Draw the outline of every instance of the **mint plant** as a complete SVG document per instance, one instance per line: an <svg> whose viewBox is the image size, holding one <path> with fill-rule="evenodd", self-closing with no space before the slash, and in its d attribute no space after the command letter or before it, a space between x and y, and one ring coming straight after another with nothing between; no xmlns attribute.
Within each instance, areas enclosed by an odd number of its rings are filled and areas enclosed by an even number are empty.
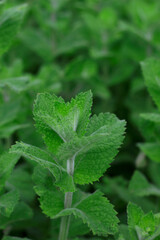
<svg viewBox="0 0 160 240"><path fill-rule="evenodd" d="M127 239L136 240L142 239L143 240L158 240L160 235L160 215L158 214L153 214L153 212L144 213L142 209L138 206L136 204L130 203L129 203L127 208L128 222L128 231L125 231L125 234L123 233L120 234L120 238L119 239L123 240Z"/></svg>
<svg viewBox="0 0 160 240"><path fill-rule="evenodd" d="M118 229L118 219L112 205L103 195L99 190L91 194L82 192L78 186L91 183L98 180L105 172L109 167L117 153L120 146L124 138L125 122L118 119L114 114L106 113L91 116L92 96L91 90L77 95L74 99L67 103L60 97L46 93L38 94L35 102L33 111L36 127L41 134L47 146L48 150L41 149L22 142L18 142L12 146L10 152L20 154L26 158L38 163L40 167L35 169L33 177L36 184L35 190L39 197L40 205L43 212L52 219L62 218L59 228L59 240L64 240L68 239L69 229L74 217L82 220L79 224L83 227L84 223L88 225L87 231L91 230L94 235L106 236L109 234L115 234ZM48 171L52 174L49 175Z"/></svg>

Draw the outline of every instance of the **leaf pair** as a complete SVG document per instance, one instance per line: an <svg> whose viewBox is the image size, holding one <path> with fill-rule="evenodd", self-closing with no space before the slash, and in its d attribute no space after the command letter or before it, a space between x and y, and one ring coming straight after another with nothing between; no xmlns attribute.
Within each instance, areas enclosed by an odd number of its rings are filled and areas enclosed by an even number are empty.
<svg viewBox="0 0 160 240"><path fill-rule="evenodd" d="M146 214L143 212L141 208L136 205L132 203L129 203L128 206L127 210L128 216L128 222L130 237L131 240L146 239L146 240L155 239L159 236L160 232L160 219L159 214L155 214L155 215L151 212L150 212Z"/></svg>
<svg viewBox="0 0 160 240"><path fill-rule="evenodd" d="M54 219L69 215L74 215L76 219L77 217L81 219L83 223L88 225L89 229L95 234L107 236L105 235L110 234L114 234L117 230L117 223L119 222L115 211L110 203L103 195L100 191L98 191L92 194L88 194L84 193L79 190L76 191L73 196L73 202L71 208L64 209L64 194L56 189L53 184L53 179L48 175L47 171L45 171L41 168L37 167L34 173L33 178L36 185L35 188L36 192L39 196L40 205L44 213L51 218ZM72 224L71 227L72 229Z"/></svg>

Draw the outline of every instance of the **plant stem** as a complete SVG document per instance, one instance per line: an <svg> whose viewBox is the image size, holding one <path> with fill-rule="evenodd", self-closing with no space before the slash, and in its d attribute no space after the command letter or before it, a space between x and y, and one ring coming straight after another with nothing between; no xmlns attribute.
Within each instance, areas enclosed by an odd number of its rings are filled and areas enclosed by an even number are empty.
<svg viewBox="0 0 160 240"><path fill-rule="evenodd" d="M59 240L67 240L69 230L70 222L70 216L64 216L64 218L63 216L61 220L60 231L59 236ZM72 199L73 193L71 192L67 192L65 195L64 209L65 208L70 208L72 204Z"/></svg>
<svg viewBox="0 0 160 240"><path fill-rule="evenodd" d="M59 236L59 240L67 240L69 230L70 222L70 216L64 216L63 218L62 216L61 222ZM65 194L64 205L64 209L69 208L71 208L72 204L72 202L73 192L68 192L66 193ZM74 158L73 158L67 161L67 169L68 175L69 173L72 177L73 176L74 170Z"/></svg>

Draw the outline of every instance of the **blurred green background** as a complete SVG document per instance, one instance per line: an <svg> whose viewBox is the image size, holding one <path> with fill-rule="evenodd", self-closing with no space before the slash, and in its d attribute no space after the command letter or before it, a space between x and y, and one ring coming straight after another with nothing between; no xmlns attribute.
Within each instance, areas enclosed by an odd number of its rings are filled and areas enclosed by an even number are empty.
<svg viewBox="0 0 160 240"><path fill-rule="evenodd" d="M138 148L137 143L159 138L159 127L153 134L153 124L140 118L140 113L157 111L147 91L141 69L141 64L147 57L160 57L160 0L37 0L29 0L24 2L16 0L0 1L0 14L11 8L24 3L28 4L23 22L10 47L1 57L0 72L0 148L2 155L17 139L44 148L42 139L35 129L32 113L32 108L36 94L40 92L50 92L61 96L68 100L80 92L92 89L94 96L93 113L108 112L113 112L121 119L125 119L127 123L126 138L119 154L106 174L101 180L100 184L83 188L87 191L93 191L98 188L104 192L115 206L122 223L126 223L126 203L132 199L146 210L160 209L159 202L152 198L143 199L129 195L127 187L135 168L141 168L145 175L152 181L159 182L154 178L155 171L159 171L159 166L147 160ZM57 225L42 214L38 206L39 204L34 194L31 176L34 167L31 162L21 159L11 176L6 186L9 190L11 183L22 191L22 199L32 208L33 214L32 220L27 220L16 223L9 230L12 235L27 236L36 240L52 239L52 230ZM10 27L12 32L15 26L14 22Z"/></svg>

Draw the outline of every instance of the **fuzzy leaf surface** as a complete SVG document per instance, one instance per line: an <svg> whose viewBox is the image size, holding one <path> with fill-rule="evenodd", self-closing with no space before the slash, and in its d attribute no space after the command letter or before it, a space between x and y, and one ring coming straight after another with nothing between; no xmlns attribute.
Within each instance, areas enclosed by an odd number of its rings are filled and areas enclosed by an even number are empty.
<svg viewBox="0 0 160 240"><path fill-rule="evenodd" d="M35 102L34 109L34 117L36 122L36 126L42 135L45 142L48 147L52 152L56 153L60 145L76 136L76 131L78 135L84 135L86 127L88 123L91 109L92 101L92 95L90 91L88 92L78 94L74 100L73 98L69 104L69 102L65 103L61 97L59 98L54 95L51 95L47 93L39 94Z"/></svg>
<svg viewBox="0 0 160 240"><path fill-rule="evenodd" d="M131 240L145 239L147 240L151 239L155 239L156 236L159 236L159 221L157 221L157 217L152 212L144 213L141 208L136 205L132 203L129 203L127 209L128 217L128 221L130 236Z"/></svg>
<svg viewBox="0 0 160 240"><path fill-rule="evenodd" d="M91 118L85 136L81 138L75 138L71 141L63 144L60 148L58 154L58 158L61 162L64 167L66 167L67 160L70 159L75 162L74 179L75 183L80 184L86 184L91 183L99 179L110 165L116 155L121 144L124 138L125 125L125 121L120 121L115 115L108 113L104 113L106 114L101 114L97 116L96 115Z"/></svg>
<svg viewBox="0 0 160 240"><path fill-rule="evenodd" d="M60 213L55 216L56 217L60 217L72 214L76 217L78 217L82 219L84 223L86 223L91 230L92 230L93 234L96 234L100 236L106 236L109 234L114 234L118 229L118 223L119 221L117 217L116 218L116 213L111 203L104 197L103 196L101 192L95 192L87 197L81 200L81 201L70 208L62 210Z"/></svg>
<svg viewBox="0 0 160 240"><path fill-rule="evenodd" d="M57 189L54 185L53 179L52 179L51 175L48 174L47 169L42 168L41 166L37 166L34 170L33 179L35 186L34 188L39 197L40 205L41 208L44 214L45 214L48 216L53 216L59 213L64 207L64 194Z"/></svg>
<svg viewBox="0 0 160 240"><path fill-rule="evenodd" d="M40 148L29 145L22 142L17 142L10 150L12 153L16 153L20 154L25 157L36 162L42 166L43 167L48 169L53 175L56 179L56 185L60 187L61 189L62 190L66 192L70 191L74 191L74 186L72 177L68 175L68 173L54 160L54 156L53 158L52 155L45 151L40 149Z"/></svg>

